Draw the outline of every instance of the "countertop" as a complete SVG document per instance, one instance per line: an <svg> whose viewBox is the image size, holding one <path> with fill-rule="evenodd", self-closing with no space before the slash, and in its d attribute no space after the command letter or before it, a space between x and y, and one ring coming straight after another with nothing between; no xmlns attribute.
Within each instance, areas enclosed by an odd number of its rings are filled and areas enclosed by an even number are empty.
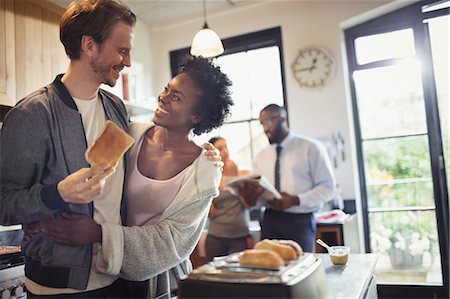
<svg viewBox="0 0 450 299"><path fill-rule="evenodd" d="M376 285L374 274L374 269L379 255L373 254L350 254L349 259L346 265L336 266L332 264L327 253L315 253L313 258L321 260L324 273L316 275L314 279L321 279L311 282L305 280L305 284L312 288L321 288L324 282L328 283L329 292L322 290L324 294L328 293L332 299L370 299L377 298ZM231 290L236 288L237 283L226 284L222 284L217 280L210 280L206 282L202 279L192 279L189 283L185 282L185 298L197 298L194 294L201 294L200 298L222 298L223 294L233 294ZM258 292L255 287L256 283L250 283L245 289L241 289L242 294L256 294L250 298L257 298ZM294 293L303 292L298 288L293 288L288 292L279 292L288 296L282 298L291 298L289 294L293 295ZM214 269L213 265L208 264L202 266L204 273ZM240 297L231 295L223 298L243 298L248 297L245 295ZM268 291L267 284L264 284L261 289ZM272 291L268 297L272 297L278 290ZM225 274L224 278L229 279L233 279ZM208 290L207 294L204 290Z"/></svg>
<svg viewBox="0 0 450 299"><path fill-rule="evenodd" d="M378 258L378 254L350 254L349 259L347 264L342 266L336 266L332 264L328 254L315 254L316 257L322 259L325 272L333 298L366 298L367 293L369 286L372 282L374 269Z"/></svg>

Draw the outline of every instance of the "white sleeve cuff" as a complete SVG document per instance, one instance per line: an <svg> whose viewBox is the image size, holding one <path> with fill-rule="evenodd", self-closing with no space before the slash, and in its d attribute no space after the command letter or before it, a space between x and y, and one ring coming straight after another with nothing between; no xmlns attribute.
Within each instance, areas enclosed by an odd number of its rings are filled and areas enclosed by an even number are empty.
<svg viewBox="0 0 450 299"><path fill-rule="evenodd" d="M122 267L124 252L124 237L122 229L120 225L114 224L110 224L106 223L101 225L102 229L102 244L101 248L98 252L96 267L99 272L111 275L118 275L120 272Z"/></svg>

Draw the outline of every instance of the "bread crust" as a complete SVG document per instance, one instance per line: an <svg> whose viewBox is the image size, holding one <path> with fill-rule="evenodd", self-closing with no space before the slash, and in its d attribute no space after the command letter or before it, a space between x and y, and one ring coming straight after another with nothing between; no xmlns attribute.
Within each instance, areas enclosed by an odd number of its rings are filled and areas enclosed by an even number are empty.
<svg viewBox="0 0 450 299"><path fill-rule="evenodd" d="M108 164L113 167L116 167L120 159L131 146L134 142L134 139L112 121L107 120L102 131L88 148L85 153L86 161L92 166L103 164Z"/></svg>
<svg viewBox="0 0 450 299"><path fill-rule="evenodd" d="M303 255L303 250L300 245L296 242L292 240L272 240L281 244L289 245L290 246L294 249L297 254L297 258Z"/></svg>
<svg viewBox="0 0 450 299"><path fill-rule="evenodd" d="M278 269L286 264L284 261L276 252L266 249L248 249L243 251L239 258L240 265L245 266L249 266L261 268Z"/></svg>
<svg viewBox="0 0 450 299"><path fill-rule="evenodd" d="M286 262L297 259L302 253L301 248L297 243L297 245L300 250L296 250L296 248L290 244L286 242L280 242L283 240L273 240L265 239L261 241L256 243L254 247L256 249L266 249L271 250L275 252L280 255L282 259Z"/></svg>

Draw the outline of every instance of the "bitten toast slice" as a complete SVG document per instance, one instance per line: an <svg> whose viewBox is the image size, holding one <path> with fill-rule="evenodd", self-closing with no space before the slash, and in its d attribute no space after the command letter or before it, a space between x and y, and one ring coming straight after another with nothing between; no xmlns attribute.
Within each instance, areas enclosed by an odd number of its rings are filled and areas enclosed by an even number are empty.
<svg viewBox="0 0 450 299"><path fill-rule="evenodd" d="M134 142L134 139L127 133L110 120L107 120L102 131L88 148L85 153L86 160L92 167L101 164L108 164L113 167L116 167L120 159L131 146Z"/></svg>

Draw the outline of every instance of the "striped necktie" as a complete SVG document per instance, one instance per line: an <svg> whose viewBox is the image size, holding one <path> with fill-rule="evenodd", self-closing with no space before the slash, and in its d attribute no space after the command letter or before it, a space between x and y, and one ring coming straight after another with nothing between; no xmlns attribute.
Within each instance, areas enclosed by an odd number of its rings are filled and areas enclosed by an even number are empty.
<svg viewBox="0 0 450 299"><path fill-rule="evenodd" d="M276 154L275 171L275 187L279 192L280 190L280 158L282 147L282 146L278 144L276 148Z"/></svg>

